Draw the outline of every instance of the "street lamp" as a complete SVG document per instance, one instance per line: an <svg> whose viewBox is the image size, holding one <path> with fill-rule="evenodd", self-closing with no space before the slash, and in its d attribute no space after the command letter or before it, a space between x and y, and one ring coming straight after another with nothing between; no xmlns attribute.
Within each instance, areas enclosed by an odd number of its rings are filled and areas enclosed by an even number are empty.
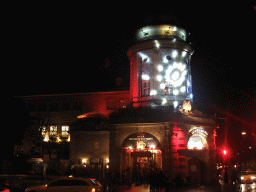
<svg viewBox="0 0 256 192"><path fill-rule="evenodd" d="M245 135L246 135L246 132L243 132L240 134Z"/></svg>

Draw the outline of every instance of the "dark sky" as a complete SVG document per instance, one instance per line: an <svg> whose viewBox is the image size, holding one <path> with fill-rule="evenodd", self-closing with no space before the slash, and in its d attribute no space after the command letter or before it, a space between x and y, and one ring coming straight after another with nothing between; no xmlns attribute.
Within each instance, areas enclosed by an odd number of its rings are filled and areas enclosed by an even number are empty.
<svg viewBox="0 0 256 192"><path fill-rule="evenodd" d="M136 29L149 23L178 23L182 26L191 34L188 39L195 51L191 61L194 97L194 102L197 107L213 104L224 109L228 108L243 117L253 119L255 102L255 19L256 11L250 4L230 3L212 4L208 2L204 4L185 3L178 5L174 4L170 1L161 4L144 2L142 4L123 1L119 4L101 1L78 4L72 1L64 3L50 3L34 1L2 1L1 12L3 18L1 41L3 42L2 61L4 67L2 71L4 88L9 96L62 93L83 92L111 89L114 85L115 79L120 77L124 80L122 86L129 87L129 60L126 53L128 48L134 43L133 36ZM110 62L106 70L106 60ZM5 80L6 72L9 78ZM245 111L241 114L241 108Z"/></svg>

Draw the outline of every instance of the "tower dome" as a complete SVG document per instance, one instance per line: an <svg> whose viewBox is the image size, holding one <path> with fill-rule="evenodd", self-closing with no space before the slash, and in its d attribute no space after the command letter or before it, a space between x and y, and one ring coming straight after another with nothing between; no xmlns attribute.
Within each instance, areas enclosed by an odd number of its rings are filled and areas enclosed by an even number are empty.
<svg viewBox="0 0 256 192"><path fill-rule="evenodd" d="M139 105L145 105L152 102L164 106L173 105L175 109L186 99L193 100L190 63L191 56L193 53L193 49L186 41L187 33L183 28L173 25L163 24L165 25L153 25L142 27L136 31L136 37L137 43L128 50L128 56L130 59L130 90L132 101L134 102L134 106Z"/></svg>

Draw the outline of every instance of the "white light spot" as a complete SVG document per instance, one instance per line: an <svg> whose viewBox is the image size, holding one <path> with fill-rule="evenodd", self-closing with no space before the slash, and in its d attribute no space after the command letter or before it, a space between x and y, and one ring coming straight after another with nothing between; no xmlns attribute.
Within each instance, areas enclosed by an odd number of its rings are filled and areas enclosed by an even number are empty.
<svg viewBox="0 0 256 192"><path fill-rule="evenodd" d="M160 89L165 89L165 84L163 83L160 84Z"/></svg>
<svg viewBox="0 0 256 192"><path fill-rule="evenodd" d="M156 79L159 81L163 80L162 79L162 76L161 75L157 75Z"/></svg>
<svg viewBox="0 0 256 192"><path fill-rule="evenodd" d="M155 44L156 48L159 48L160 46L160 44L158 40L155 40Z"/></svg>
<svg viewBox="0 0 256 192"><path fill-rule="evenodd" d="M178 101L175 101L173 102L174 108L177 108L178 104Z"/></svg>
<svg viewBox="0 0 256 192"><path fill-rule="evenodd" d="M180 73L177 71L176 71L172 74L172 78L171 76L172 80L176 81L174 80L176 80L180 77Z"/></svg>
<svg viewBox="0 0 256 192"><path fill-rule="evenodd" d="M178 54L178 53L175 49L172 54L173 58L175 58Z"/></svg>
<svg viewBox="0 0 256 192"><path fill-rule="evenodd" d="M150 76L146 74L142 74L142 80L149 80L150 78Z"/></svg>
<svg viewBox="0 0 256 192"><path fill-rule="evenodd" d="M182 86L180 90L180 92L184 93L186 91L186 87L184 86Z"/></svg>
<svg viewBox="0 0 256 192"><path fill-rule="evenodd" d="M163 71L163 66L162 65L158 65L157 68L159 72Z"/></svg>
<svg viewBox="0 0 256 192"><path fill-rule="evenodd" d="M167 103L167 99L165 98L163 98L162 102L162 106L163 105Z"/></svg>
<svg viewBox="0 0 256 192"><path fill-rule="evenodd" d="M176 88L174 91L173 89L173 94L176 95L180 94L179 93L179 92Z"/></svg>
<svg viewBox="0 0 256 192"><path fill-rule="evenodd" d="M150 95L156 95L157 93L157 91L155 90L151 90Z"/></svg>

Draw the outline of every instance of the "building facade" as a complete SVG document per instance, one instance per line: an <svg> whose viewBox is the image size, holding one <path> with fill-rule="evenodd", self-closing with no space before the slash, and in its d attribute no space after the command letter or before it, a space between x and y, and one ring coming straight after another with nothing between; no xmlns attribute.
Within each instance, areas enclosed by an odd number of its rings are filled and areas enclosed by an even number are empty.
<svg viewBox="0 0 256 192"><path fill-rule="evenodd" d="M23 96L22 98L26 104L34 123L27 130L22 147L15 153L21 153L30 154L30 161L34 170L31 170L31 173L41 172L43 168L39 168L38 163L42 166L45 165L45 169L53 170L54 174L56 172L62 174L70 168L70 165L80 165L85 161L90 164L90 159L99 158L94 152L97 151L103 153L101 149L97 150L90 150L92 149L101 148L103 139L104 141L104 146L107 146L104 150L104 155L99 157L104 160L104 162L108 161L108 141L109 132L103 122L99 125L95 122L90 122L90 120L100 117L100 119L104 119L112 112L119 108L127 108L129 101L129 91L102 92L71 94L47 95ZM99 135L105 138L100 140L101 144L86 141L90 141L93 135ZM85 149L91 149L86 152L92 152L91 155L85 155L86 151L82 152ZM83 122L84 119L88 120L89 122ZM98 140L101 137L95 136ZM97 147L94 145L100 145Z"/></svg>
<svg viewBox="0 0 256 192"><path fill-rule="evenodd" d="M130 59L130 90L121 91L86 93L54 95L30 96L22 97L35 120L34 124L28 132L23 145L23 150L28 152L35 151L47 168L51 167L62 173L69 168L86 175L90 174L98 178L113 176L127 180L136 180L136 173L159 168L166 172L172 178L178 176L196 183L209 182L216 171L216 150L215 139L216 135L214 119L206 116L192 108L193 97L190 61L193 50L186 40L187 33L184 29L172 25L145 26L136 32L137 43L128 50L128 55Z"/></svg>

